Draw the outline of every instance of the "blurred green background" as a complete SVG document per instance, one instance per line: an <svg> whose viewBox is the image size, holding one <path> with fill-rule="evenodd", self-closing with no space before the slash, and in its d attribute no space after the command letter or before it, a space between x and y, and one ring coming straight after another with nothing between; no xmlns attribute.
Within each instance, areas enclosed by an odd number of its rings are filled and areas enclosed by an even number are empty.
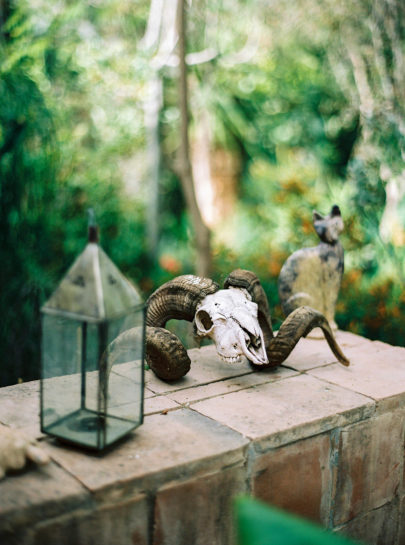
<svg viewBox="0 0 405 545"><path fill-rule="evenodd" d="M319 243L311 222L313 208L326 215L334 203L340 206L344 220L345 273L335 318L341 328L390 343L404 345L405 313L405 110L405 4L399 0L304 0L294 3L245 0L195 0L187 6L187 37L191 156L198 202L203 219L211 231L212 277L220 283L236 266L253 270L259 276L268 295L276 329L283 319L277 293L277 276L284 261L294 250ZM178 63L174 3L157 0L0 0L0 279L0 386L37 378L40 349L40 308L86 242L87 208L94 207L101 232L101 245L122 271L148 295L162 283L179 274L196 272L193 226L184 201L178 175L177 154L179 146Z"/></svg>

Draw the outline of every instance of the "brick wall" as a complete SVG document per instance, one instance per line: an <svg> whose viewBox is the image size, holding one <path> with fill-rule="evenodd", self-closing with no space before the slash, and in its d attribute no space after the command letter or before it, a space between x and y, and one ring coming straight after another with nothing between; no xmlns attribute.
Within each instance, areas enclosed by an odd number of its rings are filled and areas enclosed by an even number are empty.
<svg viewBox="0 0 405 545"><path fill-rule="evenodd" d="M185 545L236 545L233 520L232 499L237 494L246 493L371 544L405 545L404 428L405 398L405 349L367 340L346 332L338 332L338 340L351 361L349 369L339 366L324 340L303 339L283 366L274 371L254 372L246 362L230 365L218 359L212 346L190 351L193 367L188 375L174 384L164 384L147 371L145 399L146 422L126 439L103 454L92 454L57 442L40 434L38 423L38 382L33 382L0 389L0 422L23 429L39 439L52 458L52 464L41 468L31 467L0 482L0 544L10 544Z"/></svg>

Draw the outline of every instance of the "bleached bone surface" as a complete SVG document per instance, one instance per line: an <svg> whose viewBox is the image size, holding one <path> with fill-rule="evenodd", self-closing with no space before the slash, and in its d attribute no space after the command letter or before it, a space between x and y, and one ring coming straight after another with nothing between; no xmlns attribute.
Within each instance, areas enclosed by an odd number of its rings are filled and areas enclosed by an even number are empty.
<svg viewBox="0 0 405 545"><path fill-rule="evenodd" d="M44 464L49 462L49 456L39 446L36 442L19 430L9 428L0 424L0 479L4 477L7 470L17 470L23 468L28 459L38 464Z"/></svg>
<svg viewBox="0 0 405 545"><path fill-rule="evenodd" d="M218 354L225 361L232 363L240 360L240 356L245 356L254 363L261 364L268 362L264 344L263 334L258 321L258 305L252 301L248 292L243 288L232 288L220 290L213 294L206 296L197 307L194 321L198 335L202 337L210 337L215 343Z"/></svg>

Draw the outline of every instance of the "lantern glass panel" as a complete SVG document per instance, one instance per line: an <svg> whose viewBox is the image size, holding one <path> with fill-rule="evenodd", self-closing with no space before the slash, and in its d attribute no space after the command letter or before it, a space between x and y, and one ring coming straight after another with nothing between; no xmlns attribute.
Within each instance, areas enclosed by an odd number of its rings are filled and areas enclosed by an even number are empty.
<svg viewBox="0 0 405 545"><path fill-rule="evenodd" d="M79 320L66 315L55 313L43 313L41 421L42 431L73 443L96 449L102 449L114 442L142 423L143 413L143 359L145 311L144 305L140 305L123 316L107 320L97 321ZM131 329L130 342L120 343L120 334Z"/></svg>

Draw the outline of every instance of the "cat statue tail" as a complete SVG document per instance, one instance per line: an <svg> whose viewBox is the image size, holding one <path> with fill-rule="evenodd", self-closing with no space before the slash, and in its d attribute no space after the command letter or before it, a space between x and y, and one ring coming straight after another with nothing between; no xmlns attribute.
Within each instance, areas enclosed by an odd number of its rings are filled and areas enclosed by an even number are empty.
<svg viewBox="0 0 405 545"><path fill-rule="evenodd" d="M346 357L337 343L327 320L324 315L312 308L307 306L302 306L293 311L282 324L276 336L272 339L267 353L269 360L273 365L277 365L286 359L301 338L306 336L311 330L317 327L321 328L332 352L336 357L339 362L345 366L349 366L350 362Z"/></svg>

